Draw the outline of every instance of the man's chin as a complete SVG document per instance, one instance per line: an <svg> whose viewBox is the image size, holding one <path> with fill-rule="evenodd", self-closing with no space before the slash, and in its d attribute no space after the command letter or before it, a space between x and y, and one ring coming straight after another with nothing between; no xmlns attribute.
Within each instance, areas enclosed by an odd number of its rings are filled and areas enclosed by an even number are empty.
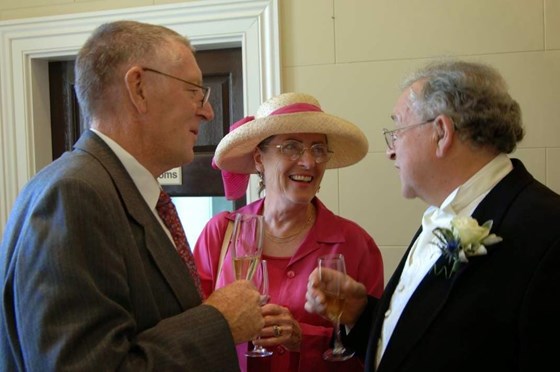
<svg viewBox="0 0 560 372"><path fill-rule="evenodd" d="M183 156L183 161L181 165L178 166L180 166L192 163L194 161L195 155L194 157L194 152L191 151Z"/></svg>

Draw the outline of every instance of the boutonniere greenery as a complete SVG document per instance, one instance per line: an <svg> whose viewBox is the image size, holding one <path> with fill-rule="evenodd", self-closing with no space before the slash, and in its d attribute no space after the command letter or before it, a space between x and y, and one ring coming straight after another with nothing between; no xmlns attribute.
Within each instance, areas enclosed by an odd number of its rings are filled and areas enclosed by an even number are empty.
<svg viewBox="0 0 560 372"><path fill-rule="evenodd" d="M445 261L444 265L439 267L434 264L434 271L437 275L443 274L448 278L464 263L468 263L468 257L482 255L487 253L486 247L504 240L494 234L490 234L493 222L492 220L488 220L481 227L474 218L466 216L467 217L455 217L451 222L451 228L446 228L438 227L433 230L433 233L437 239L436 245L440 248Z"/></svg>

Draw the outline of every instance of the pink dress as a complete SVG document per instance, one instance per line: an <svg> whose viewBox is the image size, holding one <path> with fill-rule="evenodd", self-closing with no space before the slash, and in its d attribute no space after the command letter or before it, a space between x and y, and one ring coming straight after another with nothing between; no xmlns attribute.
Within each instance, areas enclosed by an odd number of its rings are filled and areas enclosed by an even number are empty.
<svg viewBox="0 0 560 372"><path fill-rule="evenodd" d="M241 371L270 371L299 371L303 372L312 371L322 372L331 371L363 371L363 366L357 357L344 362L327 362L322 359L322 354L328 347L334 330L331 323L319 316L307 313L304 308L307 283L309 274L317 267L317 257L331 253L344 253L348 275L365 285L370 295L380 297L384 288L382 256L372 237L356 223L335 215L322 204L318 199L314 197L313 202L317 211L316 221L301 245L292 257L285 258L262 256L268 260L271 302L287 307L301 327L303 336L299 352L290 352L282 346L273 347L273 356L269 358L246 358L244 354L248 344L237 345ZM264 199L260 199L234 212L223 212L213 217L204 228L195 246L194 255L204 292L207 296L214 290L233 280L233 270L229 252L225 255L222 275L216 284L219 257L226 228L229 221L233 221L235 212L261 214ZM248 367L246 359L251 359Z"/></svg>

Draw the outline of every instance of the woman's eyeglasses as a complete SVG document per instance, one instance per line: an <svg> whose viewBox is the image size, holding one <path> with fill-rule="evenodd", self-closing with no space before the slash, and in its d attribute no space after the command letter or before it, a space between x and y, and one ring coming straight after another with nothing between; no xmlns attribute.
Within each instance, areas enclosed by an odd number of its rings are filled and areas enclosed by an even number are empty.
<svg viewBox="0 0 560 372"><path fill-rule="evenodd" d="M300 159L303 155L306 150L311 154L317 164L327 162L332 157L333 151L329 150L327 144L319 143L313 145L309 147L305 147L302 142L290 140L277 145L269 145L277 148L282 154L288 158L293 161Z"/></svg>

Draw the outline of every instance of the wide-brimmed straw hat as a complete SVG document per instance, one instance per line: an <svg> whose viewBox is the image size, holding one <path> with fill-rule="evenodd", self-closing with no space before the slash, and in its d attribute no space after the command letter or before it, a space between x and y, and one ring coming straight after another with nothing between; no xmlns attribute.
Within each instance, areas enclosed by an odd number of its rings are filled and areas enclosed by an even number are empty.
<svg viewBox="0 0 560 372"><path fill-rule="evenodd" d="M326 168L339 168L349 166L358 162L367 154L369 145L366 137L359 127L348 121L333 115L323 112L318 101L311 95L300 93L285 93L267 100L259 107L254 117L248 117L234 124L228 134L219 143L214 154L214 162L217 167L225 171L245 174L256 173L253 155L256 146L265 139L274 135L294 133L320 133L326 135L329 149L333 152L331 159L326 164Z"/></svg>

